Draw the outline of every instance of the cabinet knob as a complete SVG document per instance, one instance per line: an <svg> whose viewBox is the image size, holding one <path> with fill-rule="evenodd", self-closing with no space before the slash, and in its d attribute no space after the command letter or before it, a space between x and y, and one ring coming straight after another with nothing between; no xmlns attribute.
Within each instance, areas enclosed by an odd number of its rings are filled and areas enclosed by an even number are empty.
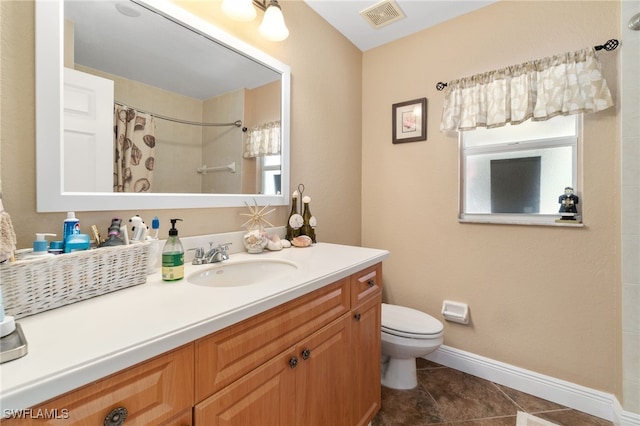
<svg viewBox="0 0 640 426"><path fill-rule="evenodd" d="M360 321L361 317L361 313L357 313L353 315L355 316L354 317L356 321Z"/></svg>
<svg viewBox="0 0 640 426"><path fill-rule="evenodd" d="M104 426L122 426L127 418L128 412L125 407L117 407L107 414L104 420Z"/></svg>
<svg viewBox="0 0 640 426"><path fill-rule="evenodd" d="M298 363L298 358L295 356L289 360L289 364L292 369L296 367Z"/></svg>
<svg viewBox="0 0 640 426"><path fill-rule="evenodd" d="M303 360L307 360L310 356L311 350L308 348L307 348L302 351L302 356Z"/></svg>
<svg viewBox="0 0 640 426"><path fill-rule="evenodd" d="M367 283L369 287L373 287L375 284L375 283L374 279L369 279L367 282Z"/></svg>

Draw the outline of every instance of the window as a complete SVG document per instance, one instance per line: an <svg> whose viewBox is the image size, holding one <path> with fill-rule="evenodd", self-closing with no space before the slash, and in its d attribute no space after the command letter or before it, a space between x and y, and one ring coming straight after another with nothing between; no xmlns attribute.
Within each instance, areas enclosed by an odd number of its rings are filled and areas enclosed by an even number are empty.
<svg viewBox="0 0 640 426"><path fill-rule="evenodd" d="M559 215L558 199L568 185L578 194L577 182L578 170L578 130L581 123L581 115L558 116L546 121L528 121L515 126L508 125L492 129L478 128L472 131L460 132L461 172L461 205L460 220L468 222L485 222L527 224L554 224Z"/></svg>
<svg viewBox="0 0 640 426"><path fill-rule="evenodd" d="M279 155L266 155L261 157L262 181L262 194L275 194L277 195L281 193L281 156Z"/></svg>

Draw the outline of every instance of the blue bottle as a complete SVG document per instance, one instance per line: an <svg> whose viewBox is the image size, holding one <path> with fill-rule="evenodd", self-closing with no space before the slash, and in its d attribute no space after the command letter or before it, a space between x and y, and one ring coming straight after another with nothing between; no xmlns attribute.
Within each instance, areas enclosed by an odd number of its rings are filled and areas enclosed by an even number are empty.
<svg viewBox="0 0 640 426"><path fill-rule="evenodd" d="M67 217L64 221L63 225L63 229L62 242L66 241L69 236L74 235L80 234L80 221L75 216L75 212L68 212Z"/></svg>

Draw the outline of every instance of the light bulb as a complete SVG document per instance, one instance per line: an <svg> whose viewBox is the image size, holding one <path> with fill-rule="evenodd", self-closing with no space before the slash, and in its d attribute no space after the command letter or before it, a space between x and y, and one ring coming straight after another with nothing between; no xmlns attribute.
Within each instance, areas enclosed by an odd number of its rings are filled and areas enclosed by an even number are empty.
<svg viewBox="0 0 640 426"><path fill-rule="evenodd" d="M260 34L266 39L272 41L281 41L286 39L289 35L289 31L286 26L281 9L277 2L278 1L271 0L271 1L267 8L262 22L259 28Z"/></svg>
<svg viewBox="0 0 640 426"><path fill-rule="evenodd" d="M247 22L253 20L256 16L256 11L253 5L252 0L224 0L222 4L222 9L225 14L231 18L237 21Z"/></svg>

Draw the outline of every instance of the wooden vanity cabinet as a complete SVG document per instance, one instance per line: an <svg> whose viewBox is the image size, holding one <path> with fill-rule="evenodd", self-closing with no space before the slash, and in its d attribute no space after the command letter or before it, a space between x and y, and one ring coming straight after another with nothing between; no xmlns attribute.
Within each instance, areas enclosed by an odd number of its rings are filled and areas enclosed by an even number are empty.
<svg viewBox="0 0 640 426"><path fill-rule="evenodd" d="M300 298L202 339L196 343L196 396L199 402L194 409L194 426L214 426L252 424L317 426L324 425L364 425L370 422L380 408L380 330L381 266L376 265Z"/></svg>
<svg viewBox="0 0 640 426"><path fill-rule="evenodd" d="M127 413L125 425L192 426L192 408L194 397L194 345L192 343L97 381L42 404L23 413L24 419L3 419L0 423L10 425L58 425L99 426L111 424L104 419L116 416L118 408L125 408Z"/></svg>

